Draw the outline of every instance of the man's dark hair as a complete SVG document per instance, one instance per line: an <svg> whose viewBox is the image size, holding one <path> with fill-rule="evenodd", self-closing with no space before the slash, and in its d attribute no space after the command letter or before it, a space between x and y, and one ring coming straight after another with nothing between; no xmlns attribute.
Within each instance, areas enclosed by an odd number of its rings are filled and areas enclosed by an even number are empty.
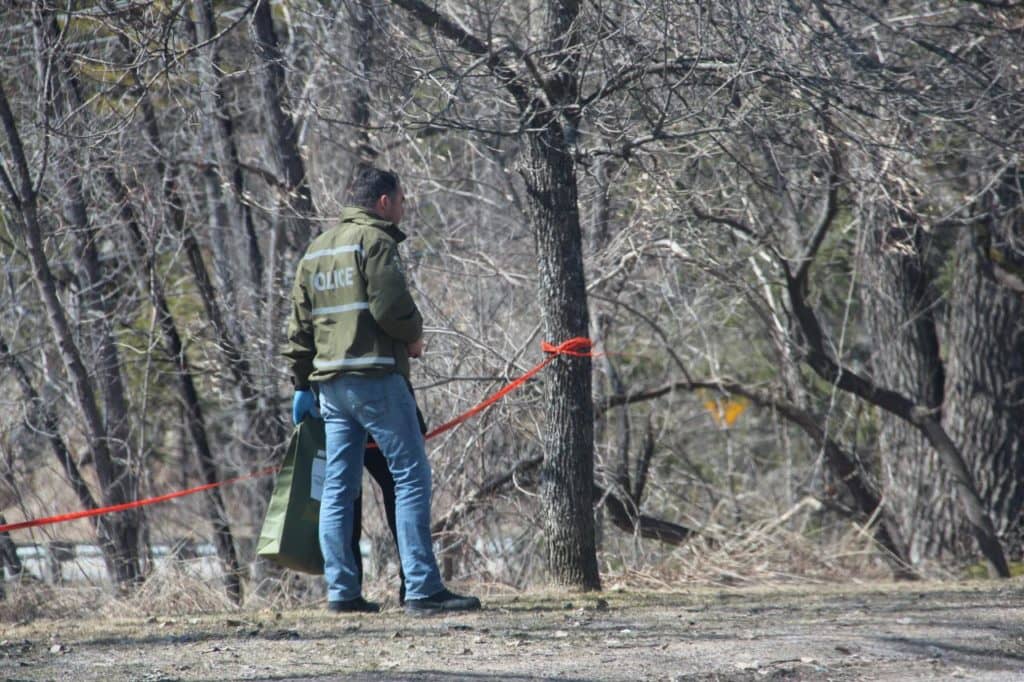
<svg viewBox="0 0 1024 682"><path fill-rule="evenodd" d="M395 172L379 169L370 165L360 164L356 169L350 184L348 202L352 205L368 209L374 208L378 199L383 195L393 197L399 186L399 178Z"/></svg>

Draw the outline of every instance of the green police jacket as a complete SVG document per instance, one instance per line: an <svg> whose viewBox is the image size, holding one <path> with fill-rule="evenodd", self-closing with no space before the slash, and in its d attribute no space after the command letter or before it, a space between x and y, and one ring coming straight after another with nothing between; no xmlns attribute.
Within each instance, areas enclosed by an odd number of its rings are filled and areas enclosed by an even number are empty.
<svg viewBox="0 0 1024 682"><path fill-rule="evenodd" d="M409 363L407 345L420 339L423 331L422 317L409 292L396 246L406 237L395 225L363 209L350 207L343 210L340 225L326 232L313 241L298 266L292 292L292 315L289 323L287 348L284 355L290 359L295 388L307 388L310 382L326 381L342 373L371 374L399 373L409 378Z"/></svg>

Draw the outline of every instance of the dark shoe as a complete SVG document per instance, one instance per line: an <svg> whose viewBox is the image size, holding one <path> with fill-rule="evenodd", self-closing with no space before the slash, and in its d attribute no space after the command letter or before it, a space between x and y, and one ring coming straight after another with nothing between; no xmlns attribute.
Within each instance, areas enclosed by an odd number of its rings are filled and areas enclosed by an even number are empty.
<svg viewBox="0 0 1024 682"><path fill-rule="evenodd" d="M407 614L420 616L433 615L450 612L467 611L477 610L481 608L481 604L478 598L470 596L460 596L445 588L428 598L418 599L405 599L405 610Z"/></svg>
<svg viewBox="0 0 1024 682"><path fill-rule="evenodd" d="M349 613L353 612L370 613L376 613L380 611L380 605L376 603L367 601L360 596L351 600L339 601L328 601L328 611L335 613Z"/></svg>

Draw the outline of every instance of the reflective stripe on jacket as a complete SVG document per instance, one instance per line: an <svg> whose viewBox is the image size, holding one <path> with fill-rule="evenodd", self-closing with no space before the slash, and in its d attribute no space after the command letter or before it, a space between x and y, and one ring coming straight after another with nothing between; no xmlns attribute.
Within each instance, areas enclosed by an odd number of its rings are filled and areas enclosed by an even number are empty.
<svg viewBox="0 0 1024 682"><path fill-rule="evenodd" d="M422 337L422 318L408 289L396 245L406 237L395 225L359 208L345 208L342 213L340 225L326 232L313 241L298 266L292 292L292 314L289 325L286 356L291 360L294 386L305 387L311 382L325 381L341 373L376 374L397 372L409 378L407 345Z"/></svg>

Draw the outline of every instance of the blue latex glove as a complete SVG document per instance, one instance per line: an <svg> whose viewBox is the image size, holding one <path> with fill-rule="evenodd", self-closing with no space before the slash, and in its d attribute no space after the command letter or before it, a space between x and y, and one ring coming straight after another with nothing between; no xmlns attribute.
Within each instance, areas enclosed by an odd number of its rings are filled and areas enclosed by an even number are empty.
<svg viewBox="0 0 1024 682"><path fill-rule="evenodd" d="M293 423L297 425L308 415L319 419L320 415L315 395L312 390L296 390L293 397L292 410Z"/></svg>

